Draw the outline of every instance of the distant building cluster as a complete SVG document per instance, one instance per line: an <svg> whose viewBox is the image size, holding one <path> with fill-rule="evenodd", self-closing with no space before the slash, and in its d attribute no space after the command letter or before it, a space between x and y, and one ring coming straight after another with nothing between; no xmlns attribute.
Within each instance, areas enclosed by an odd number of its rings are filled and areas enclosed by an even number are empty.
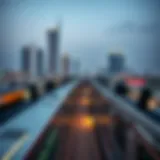
<svg viewBox="0 0 160 160"><path fill-rule="evenodd" d="M68 54L62 55L62 57L61 58L59 53L60 33L60 27L58 26L55 28L51 29L47 31L47 40L48 54L44 54L44 50L39 47L34 46L30 45L27 45L22 48L21 59L21 68L23 73L30 75L43 76L44 74L44 65L46 57L44 56L47 56L48 60L47 65L48 63L48 70L47 75L52 76L57 76L59 71L58 65L59 59L61 63L60 66L62 69L62 75L65 76L69 75L71 70L71 67L76 67L71 64L71 59L69 55Z"/></svg>
<svg viewBox="0 0 160 160"><path fill-rule="evenodd" d="M20 62L21 65L19 75L21 75L34 78L37 77L46 76L53 77L59 75L59 67L60 67L62 68L62 74L63 76L67 76L71 74L71 70L72 72L74 69L74 73L79 71L78 67L80 67L80 63L78 60L74 60L73 59L74 63L70 63L72 62L71 58L68 53L61 56L60 55L60 26L58 26L54 28L48 30L46 36L47 34L47 53L45 53L43 49L37 45L31 44L27 44L22 47L20 57L21 55ZM44 73L45 68L49 69ZM60 66L59 65L59 61L60 62ZM47 66L44 65L47 64ZM47 59L47 63L46 61Z"/></svg>
<svg viewBox="0 0 160 160"><path fill-rule="evenodd" d="M29 45L23 47L21 53L22 51L21 56L21 69L24 74L28 75L32 75L36 74L37 75L41 75L43 71L43 51L39 48L35 46Z"/></svg>
<svg viewBox="0 0 160 160"><path fill-rule="evenodd" d="M56 28L51 30L50 29L47 33L47 37L48 41L47 40L48 48L48 54L44 54L44 50L39 47L31 45L27 45L22 48L21 58L22 56L21 62L22 66L21 67L21 71L32 76L34 75L39 76L43 76L44 72L45 56L48 56L48 72L47 74L53 75L57 73L57 66L58 58L59 36L59 27Z"/></svg>
<svg viewBox="0 0 160 160"><path fill-rule="evenodd" d="M111 53L108 57L108 61L109 67L108 65L108 70L110 74L116 74L124 71L125 69L125 58L123 54L117 53Z"/></svg>
<svg viewBox="0 0 160 160"><path fill-rule="evenodd" d="M111 77L117 75L125 73L129 72L128 71L126 65L126 60L125 55L118 52L112 52L107 55L106 64L105 62L106 66L102 66L96 74L100 75L101 76Z"/></svg>

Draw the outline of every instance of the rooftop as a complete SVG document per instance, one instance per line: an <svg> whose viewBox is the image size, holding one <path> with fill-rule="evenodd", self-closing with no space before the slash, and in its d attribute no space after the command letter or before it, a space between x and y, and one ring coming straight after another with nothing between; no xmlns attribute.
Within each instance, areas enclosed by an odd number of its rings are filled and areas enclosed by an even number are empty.
<svg viewBox="0 0 160 160"><path fill-rule="evenodd" d="M124 54L116 52L112 52L110 53L109 54L109 55L113 55L124 56Z"/></svg>
<svg viewBox="0 0 160 160"><path fill-rule="evenodd" d="M53 28L48 29L48 33L57 32L58 32L58 31L60 27L57 25Z"/></svg>

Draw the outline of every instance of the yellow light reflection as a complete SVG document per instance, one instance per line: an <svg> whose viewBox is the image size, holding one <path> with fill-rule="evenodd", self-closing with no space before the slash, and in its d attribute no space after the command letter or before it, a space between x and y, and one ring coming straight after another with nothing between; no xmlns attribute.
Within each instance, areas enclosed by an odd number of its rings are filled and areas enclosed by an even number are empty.
<svg viewBox="0 0 160 160"><path fill-rule="evenodd" d="M89 131L93 129L95 126L95 122L93 117L89 116L82 116L78 118L76 124L76 126L80 129L85 130L89 130Z"/></svg>
<svg viewBox="0 0 160 160"><path fill-rule="evenodd" d="M52 124L55 125L55 124L59 126L63 126L67 125L65 126L75 127L79 129L92 129L97 125L102 125L106 126L112 124L112 119L109 117L105 115L84 115L80 114L82 115L70 116L72 115L68 116L59 116L54 119L54 121L52 121Z"/></svg>

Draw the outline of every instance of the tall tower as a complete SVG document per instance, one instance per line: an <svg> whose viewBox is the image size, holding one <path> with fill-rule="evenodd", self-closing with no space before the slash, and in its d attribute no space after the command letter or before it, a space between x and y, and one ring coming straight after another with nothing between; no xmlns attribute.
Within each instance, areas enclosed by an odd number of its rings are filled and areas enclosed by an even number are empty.
<svg viewBox="0 0 160 160"><path fill-rule="evenodd" d="M43 54L44 54L42 49L38 49L36 55L36 71L38 76L42 76L43 74L43 70L44 64L43 66L44 62L43 64L44 60L43 58L44 58Z"/></svg>
<svg viewBox="0 0 160 160"><path fill-rule="evenodd" d="M59 45L59 36L60 28L58 25L57 27L48 31L48 45L49 61L49 74L56 75L58 70L58 61L59 57L58 59Z"/></svg>
<svg viewBox="0 0 160 160"><path fill-rule="evenodd" d="M22 57L21 62L22 68L21 68L23 73L28 74L32 73L31 72L31 61L32 57L31 59L32 55L32 51L31 47L27 46L26 46L22 48Z"/></svg>
<svg viewBox="0 0 160 160"><path fill-rule="evenodd" d="M21 69L24 74L30 75L34 75L36 70L35 63L35 57L37 48L35 46L29 45L28 46L24 46L22 49L21 58Z"/></svg>

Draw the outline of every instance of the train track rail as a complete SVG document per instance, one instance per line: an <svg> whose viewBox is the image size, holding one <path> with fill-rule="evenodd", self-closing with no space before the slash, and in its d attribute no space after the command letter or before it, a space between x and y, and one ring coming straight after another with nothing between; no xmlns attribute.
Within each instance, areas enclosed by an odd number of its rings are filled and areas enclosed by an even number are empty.
<svg viewBox="0 0 160 160"><path fill-rule="evenodd" d="M110 123L110 119L108 115L108 110L109 106L107 102L103 97L91 84L87 82L83 82L76 87L71 93L62 105L60 109L55 116L51 119L41 135L40 135L27 154L24 160L31 160L29 159L40 160L49 160L53 159L62 160L106 160L107 158L106 149L109 149L109 144L107 144L108 139L107 138L107 127Z"/></svg>

